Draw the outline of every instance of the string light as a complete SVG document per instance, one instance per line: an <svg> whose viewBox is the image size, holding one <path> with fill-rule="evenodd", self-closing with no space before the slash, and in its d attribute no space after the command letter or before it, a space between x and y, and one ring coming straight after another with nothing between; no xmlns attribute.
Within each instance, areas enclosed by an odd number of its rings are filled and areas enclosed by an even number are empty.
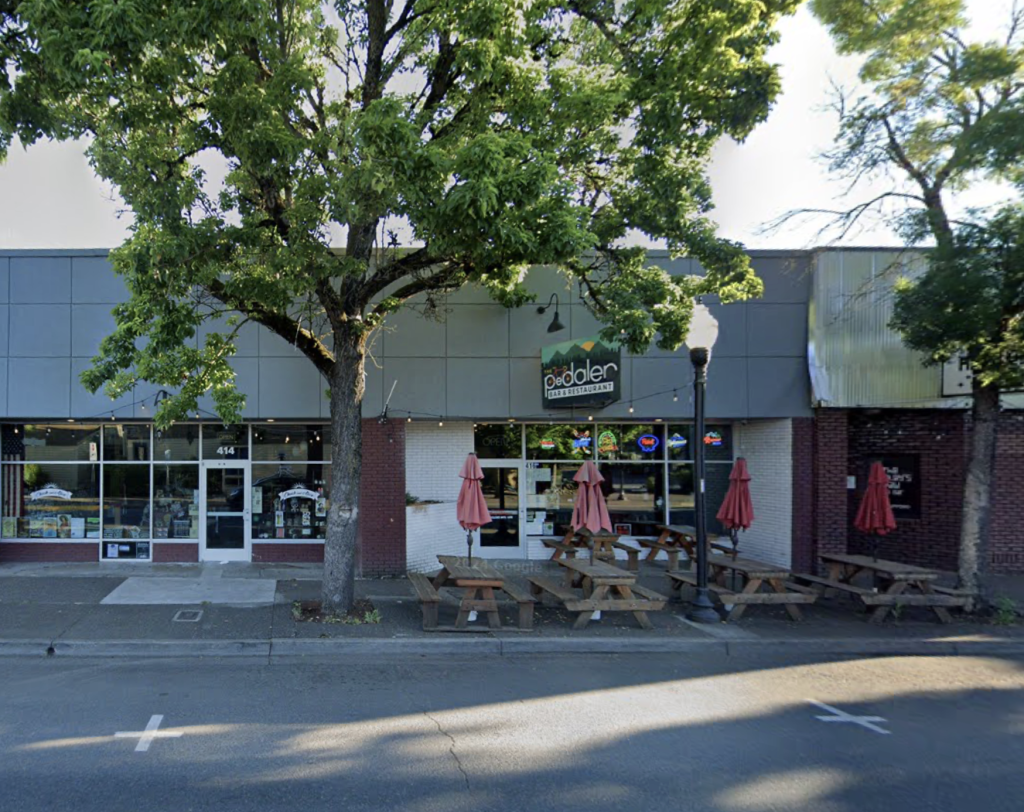
<svg viewBox="0 0 1024 812"><path fill-rule="evenodd" d="M593 415L588 415L588 421L593 421Z"/></svg>
<svg viewBox="0 0 1024 812"><path fill-rule="evenodd" d="M673 390L673 399L672 397L673 402L678 402L678 394L676 390Z"/></svg>
<svg viewBox="0 0 1024 812"><path fill-rule="evenodd" d="M443 421L439 421L438 425L439 427L443 427L444 424Z"/></svg>
<svg viewBox="0 0 1024 812"><path fill-rule="evenodd" d="M632 414L634 413L634 407L632 403L630 403L628 410L629 413Z"/></svg>
<svg viewBox="0 0 1024 812"><path fill-rule="evenodd" d="M407 419L407 423L411 423L412 421L412 420L411 416L408 416Z"/></svg>

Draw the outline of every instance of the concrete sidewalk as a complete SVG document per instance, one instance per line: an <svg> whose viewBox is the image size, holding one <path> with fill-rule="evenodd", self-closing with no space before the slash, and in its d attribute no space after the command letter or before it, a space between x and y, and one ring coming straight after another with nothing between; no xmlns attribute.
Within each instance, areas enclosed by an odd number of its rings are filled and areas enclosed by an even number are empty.
<svg viewBox="0 0 1024 812"><path fill-rule="evenodd" d="M804 622L790 622L781 607L752 607L740 623L701 626L685 621L686 605L672 601L664 612L651 613L654 631L642 631L629 613L610 615L580 631L572 631L570 612L537 604L534 632L515 629L515 604L502 605L504 629L494 632L478 621L470 634L423 632L420 609L406 580L358 580L357 595L374 603L381 622L356 624L299 622L293 613L297 603L319 598L321 565L197 564L151 565L147 564L0 564L0 656L250 656L267 657L454 653L531 654L665 652L689 653L779 651L849 655L944 654L1024 654L1024 625L1000 626L970 618L942 626L925 610L908 610L896 621L874 626L850 607L830 602L806 608ZM663 570L645 564L640 583L667 595L670 591ZM1024 578L1000 580L994 593L1024 597ZM454 620L456 601L450 594L441 602L442 623ZM522 573L511 571L510 576L521 580Z"/></svg>

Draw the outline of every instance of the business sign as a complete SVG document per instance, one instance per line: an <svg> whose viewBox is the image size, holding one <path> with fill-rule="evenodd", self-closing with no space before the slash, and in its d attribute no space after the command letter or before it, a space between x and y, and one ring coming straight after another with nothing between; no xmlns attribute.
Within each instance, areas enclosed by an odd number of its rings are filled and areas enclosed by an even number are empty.
<svg viewBox="0 0 1024 812"><path fill-rule="evenodd" d="M888 488L891 507L896 520L921 518L920 456L916 454L904 454L900 455L887 455L880 458L889 480Z"/></svg>
<svg viewBox="0 0 1024 812"><path fill-rule="evenodd" d="M69 500L73 497L71 492L60 488L53 483L49 483L44 488L30 493L28 496L28 501L35 501L43 499L54 499Z"/></svg>
<svg viewBox="0 0 1024 812"><path fill-rule="evenodd" d="M704 443L706 446L717 447L721 447L723 444L723 439L721 433L717 431L709 431L705 433L704 439Z"/></svg>
<svg viewBox="0 0 1024 812"><path fill-rule="evenodd" d="M942 387L941 396L946 397L957 397L970 396L972 392L972 373L969 360L965 354L957 354L942 365Z"/></svg>
<svg viewBox="0 0 1024 812"><path fill-rule="evenodd" d="M556 344L541 349L543 408L566 408L582 406L603 406L620 399L621 350L616 342L607 343L598 338L588 338Z"/></svg>
<svg viewBox="0 0 1024 812"><path fill-rule="evenodd" d="M589 430L583 432L579 432L574 429L572 443L573 447L572 454L589 453L591 446L592 438Z"/></svg>
<svg viewBox="0 0 1024 812"><path fill-rule="evenodd" d="M599 434L597 444L598 452L606 454L615 452L619 450L616 435L611 431L606 430Z"/></svg>
<svg viewBox="0 0 1024 812"><path fill-rule="evenodd" d="M278 497L282 502L288 499L295 498L315 500L321 495L317 492L304 488L298 487L281 492Z"/></svg>
<svg viewBox="0 0 1024 812"><path fill-rule="evenodd" d="M675 433L667 439L667 444L670 449L681 449L685 448L688 442L686 438L676 433Z"/></svg>
<svg viewBox="0 0 1024 812"><path fill-rule="evenodd" d="M660 443L659 438L653 435L642 435L636 440L641 452L648 453L654 452L658 447Z"/></svg>

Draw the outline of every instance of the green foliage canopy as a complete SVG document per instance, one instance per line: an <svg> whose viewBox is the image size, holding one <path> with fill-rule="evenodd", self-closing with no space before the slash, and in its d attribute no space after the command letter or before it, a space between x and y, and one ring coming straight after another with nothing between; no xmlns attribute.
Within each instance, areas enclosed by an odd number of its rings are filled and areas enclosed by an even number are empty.
<svg viewBox="0 0 1024 812"><path fill-rule="evenodd" d="M367 334L412 297L433 297L475 281L508 306L524 303L523 277L530 265L556 266L583 286L589 303L630 349L681 344L696 294L714 293L729 301L762 291L739 245L715 237L705 166L712 146L722 135L742 139L766 116L779 88L776 68L764 59L780 16L792 12L800 0L403 0L334 0L0 0L0 59L13 79L0 72L0 154L16 135L26 146L43 137L86 137L92 167L115 186L134 216L131 238L111 256L132 297L116 311L117 327L83 381L117 396L142 379L175 388L179 395L160 404L158 423L179 419L209 390L223 418L236 418L242 401L232 387L232 334L245 320L257 321L300 348L330 381L338 364L361 364ZM624 242L637 231L701 261L707 276L671 278ZM207 319L220 319L199 347L191 340ZM398 250L396 228L406 225L414 247ZM339 234L345 250L331 250Z"/></svg>

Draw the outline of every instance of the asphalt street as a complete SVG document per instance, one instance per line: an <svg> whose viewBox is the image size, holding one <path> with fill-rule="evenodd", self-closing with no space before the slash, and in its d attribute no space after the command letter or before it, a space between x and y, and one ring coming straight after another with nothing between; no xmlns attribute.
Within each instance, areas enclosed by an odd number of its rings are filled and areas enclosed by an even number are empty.
<svg viewBox="0 0 1024 812"><path fill-rule="evenodd" d="M0 660L0 809L34 812L140 810L407 810L413 812L488 810L699 810L706 812L949 810L1020 810L1024 801L1024 661L992 658L804 658L628 654L603 656L441 657L264 661L223 659L97 660L48 658Z"/></svg>

